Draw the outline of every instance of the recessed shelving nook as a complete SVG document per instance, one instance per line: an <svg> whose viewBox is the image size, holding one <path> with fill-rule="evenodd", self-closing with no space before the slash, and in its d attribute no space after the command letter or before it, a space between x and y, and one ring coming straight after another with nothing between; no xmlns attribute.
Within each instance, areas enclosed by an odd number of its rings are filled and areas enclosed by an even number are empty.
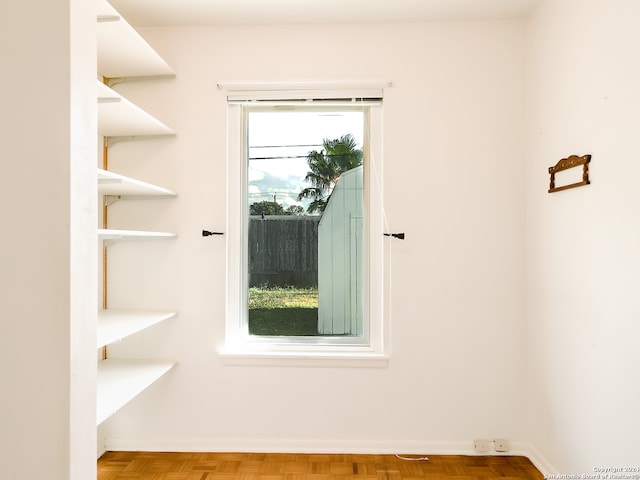
<svg viewBox="0 0 640 480"><path fill-rule="evenodd" d="M169 127L117 92L117 84L134 81L149 81L175 77L173 70L129 23L105 0L97 0L97 39L98 75L96 94L98 105L98 133L102 147L102 163L97 172L99 200L102 208L102 219L97 238L101 245L102 301L98 308L97 342L98 362L97 391L97 424L99 425L174 367L175 362L163 359L110 358L108 346L121 341L176 316L174 311L139 309L134 304L129 308L111 309L107 288L110 262L117 261L108 257L108 251L113 242L136 241L136 248L145 248L146 241L166 241L177 237L176 233L112 228L109 221L109 208L120 199L172 198L177 194L167 188L112 171L109 167L109 150L114 143L135 140L153 141L158 138L176 135Z"/></svg>

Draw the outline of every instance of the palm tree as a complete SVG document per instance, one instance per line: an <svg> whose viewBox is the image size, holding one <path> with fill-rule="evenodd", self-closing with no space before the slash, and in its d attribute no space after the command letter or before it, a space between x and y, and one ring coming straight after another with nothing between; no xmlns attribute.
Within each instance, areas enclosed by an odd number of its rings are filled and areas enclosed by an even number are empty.
<svg viewBox="0 0 640 480"><path fill-rule="evenodd" d="M357 142L350 133L337 139L323 139L323 149L319 152L314 150L308 153L307 158L309 170L304 180L312 185L304 189L297 197L298 201L306 199L312 199L306 212L311 213L317 211L322 213L325 209L332 191L341 174L362 164L363 151L357 148Z"/></svg>

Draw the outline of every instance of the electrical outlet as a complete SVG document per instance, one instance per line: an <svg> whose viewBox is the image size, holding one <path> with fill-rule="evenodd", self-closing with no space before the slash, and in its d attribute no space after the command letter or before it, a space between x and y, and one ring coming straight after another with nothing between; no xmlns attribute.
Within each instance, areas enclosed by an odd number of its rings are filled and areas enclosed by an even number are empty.
<svg viewBox="0 0 640 480"><path fill-rule="evenodd" d="M486 439L475 439L474 442L474 451L480 453L489 452L490 450L490 441Z"/></svg>
<svg viewBox="0 0 640 480"><path fill-rule="evenodd" d="M507 439L495 439L494 442L494 450L497 452L509 452L510 448L509 443Z"/></svg>

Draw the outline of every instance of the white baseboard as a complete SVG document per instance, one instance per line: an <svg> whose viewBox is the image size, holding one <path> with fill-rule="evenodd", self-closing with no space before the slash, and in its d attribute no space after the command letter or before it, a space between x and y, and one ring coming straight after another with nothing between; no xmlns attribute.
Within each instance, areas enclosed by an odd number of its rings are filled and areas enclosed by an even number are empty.
<svg viewBox="0 0 640 480"><path fill-rule="evenodd" d="M105 438L103 437L99 437L97 443L97 458L99 458L107 451L107 447Z"/></svg>
<svg viewBox="0 0 640 480"><path fill-rule="evenodd" d="M528 447L529 454L528 457L537 469L545 476L557 475L561 472L552 466L550 462L537 451L534 446L529 444Z"/></svg>
<svg viewBox="0 0 640 480"><path fill-rule="evenodd" d="M348 440L316 441L307 440L223 439L179 439L171 438L161 439L141 438L137 439L111 438L105 441L104 446L107 451L199 452L244 452L267 453L310 453L382 454L433 455L488 455L474 452L472 441L434 442L387 442L364 440ZM556 473L550 465L529 443L513 441L509 452L503 453L490 452L489 455L519 455L527 457L544 474Z"/></svg>
<svg viewBox="0 0 640 480"><path fill-rule="evenodd" d="M468 442L430 442L424 443L400 442L389 443L366 440L361 441L345 440L320 441L290 440L218 439L124 439L112 438L106 441L107 450L118 451L162 451L185 452L242 452L271 453L331 453L392 454L396 453L415 454L467 454L469 447Z"/></svg>

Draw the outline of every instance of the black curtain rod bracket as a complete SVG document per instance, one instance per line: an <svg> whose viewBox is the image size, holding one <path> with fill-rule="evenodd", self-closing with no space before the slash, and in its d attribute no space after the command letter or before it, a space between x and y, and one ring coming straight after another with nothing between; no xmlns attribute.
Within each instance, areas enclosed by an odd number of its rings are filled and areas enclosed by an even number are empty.
<svg viewBox="0 0 640 480"><path fill-rule="evenodd" d="M202 236L205 237L216 235L224 235L224 232L215 232L202 229Z"/></svg>
<svg viewBox="0 0 640 480"><path fill-rule="evenodd" d="M387 236L388 236L402 240L406 239L405 238L405 233L403 232L401 233L385 233L382 235Z"/></svg>

